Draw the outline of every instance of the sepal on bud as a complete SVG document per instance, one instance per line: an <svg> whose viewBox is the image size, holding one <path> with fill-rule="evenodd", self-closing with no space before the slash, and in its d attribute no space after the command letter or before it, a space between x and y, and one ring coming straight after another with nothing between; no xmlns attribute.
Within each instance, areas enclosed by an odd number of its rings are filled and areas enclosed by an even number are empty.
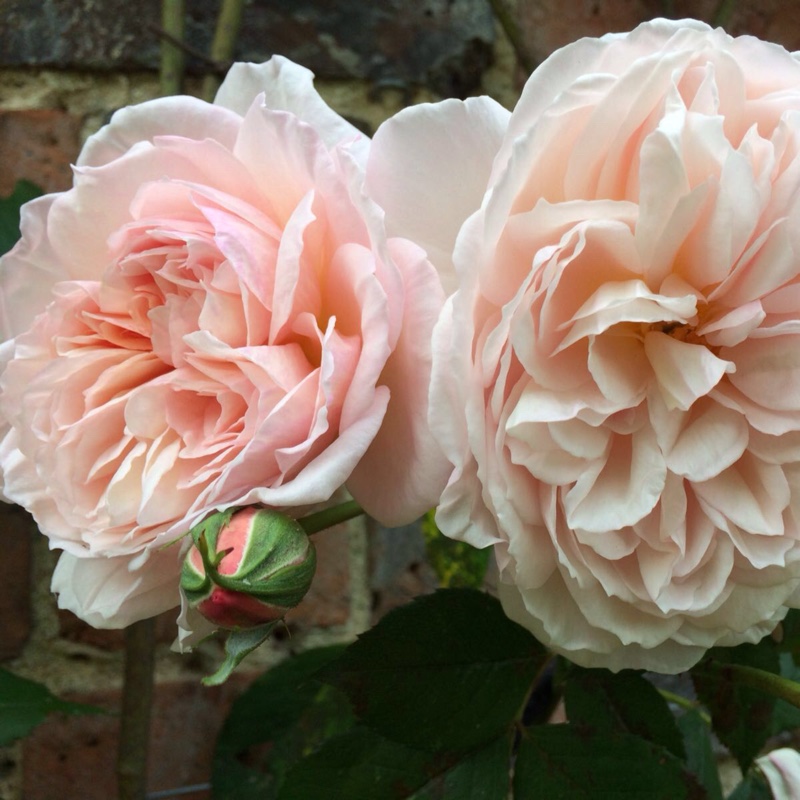
<svg viewBox="0 0 800 800"><path fill-rule="evenodd" d="M249 507L242 509L232 509L212 515L189 531L195 546L187 553L182 569L181 586L189 603L208 619L222 628L240 630L276 622L301 601L310 587L316 567L316 550L298 521L274 510Z"/></svg>

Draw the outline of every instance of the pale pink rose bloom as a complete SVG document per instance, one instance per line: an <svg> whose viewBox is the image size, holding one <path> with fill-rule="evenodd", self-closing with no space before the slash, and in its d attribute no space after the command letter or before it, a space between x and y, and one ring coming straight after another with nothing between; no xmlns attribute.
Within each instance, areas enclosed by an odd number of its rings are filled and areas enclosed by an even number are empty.
<svg viewBox="0 0 800 800"><path fill-rule="evenodd" d="M256 503L300 513L329 499L344 483L367 510L387 525L409 522L436 502L447 475L426 425L432 330L444 297L438 277L418 245L385 236L382 212L362 190L369 140L325 105L312 86L312 73L277 56L264 65L238 64L230 71L213 105L188 97L168 97L121 110L82 150L71 191L38 199L22 209L22 242L0 262L0 322L4 336L0 406L5 427L0 453L5 496L30 510L53 546L64 550L52 581L60 603L97 627L118 627L178 605L182 546L162 547L214 509Z"/></svg>
<svg viewBox="0 0 800 800"><path fill-rule="evenodd" d="M410 179L373 187L393 233L416 237L445 275L454 263L458 286L435 331L431 421L454 468L436 517L443 533L481 547L494 545L501 578L500 596L508 614L557 651L583 665L678 672L691 666L712 646L758 641L798 602L800 487L800 61L782 48L747 37L734 39L699 22L656 20L625 34L582 40L554 54L533 74L509 120L490 104L445 104L409 109L376 134L369 163ZM457 205L434 192L425 204L408 202L418 163L429 186L464 187Z"/></svg>
<svg viewBox="0 0 800 800"><path fill-rule="evenodd" d="M765 777L775 800L800 800L800 754L795 749L787 747L775 750L756 760L756 764Z"/></svg>

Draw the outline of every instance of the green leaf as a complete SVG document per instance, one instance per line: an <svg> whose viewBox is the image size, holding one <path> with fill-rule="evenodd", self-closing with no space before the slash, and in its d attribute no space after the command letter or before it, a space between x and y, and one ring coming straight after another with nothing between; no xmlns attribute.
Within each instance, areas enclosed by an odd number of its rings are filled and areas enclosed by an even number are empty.
<svg viewBox="0 0 800 800"><path fill-rule="evenodd" d="M598 731L612 731L632 733L662 746L678 758L683 759L685 755L682 737L667 703L655 687L638 673L628 670L616 674L604 669L584 669L572 665L567 675L564 695L567 718L573 723Z"/></svg>
<svg viewBox="0 0 800 800"><path fill-rule="evenodd" d="M785 731L792 731L800 729L800 708L793 705L782 699L778 699L775 705L772 722L771 735L777 735ZM779 655L781 677L800 683L800 668L796 664L791 653L785 651Z"/></svg>
<svg viewBox="0 0 800 800"><path fill-rule="evenodd" d="M215 673L202 679L203 684L209 686L218 685L224 683L233 671L244 659L250 653L266 641L280 620L276 620L253 628L231 631L227 633L224 646L225 658L223 662Z"/></svg>
<svg viewBox="0 0 800 800"><path fill-rule="evenodd" d="M682 714L678 720L678 726L683 736L684 743L687 756L686 763L689 770L696 777L705 790L709 800L722 800L723 796L722 787L720 781L717 761L714 754L709 726L698 711L693 710Z"/></svg>
<svg viewBox="0 0 800 800"><path fill-rule="evenodd" d="M42 722L50 713L59 712L70 714L104 714L105 710L89 705L64 701L55 696L42 684L19 677L0 667L0 746L4 746L12 741L25 735Z"/></svg>
<svg viewBox="0 0 800 800"><path fill-rule="evenodd" d="M437 528L434 518L434 511L430 511L423 519L422 526L427 558L438 578L441 586L445 588L479 588L483 585L490 558L490 548L478 549L466 543L445 537Z"/></svg>
<svg viewBox="0 0 800 800"><path fill-rule="evenodd" d="M5 198L0 198L0 255L9 251L16 243L20 236L20 209L23 204L42 195L42 190L34 184L25 180L21 180L16 183L11 195Z"/></svg>
<svg viewBox="0 0 800 800"><path fill-rule="evenodd" d="M745 644L734 648L715 648L709 651L709 657L692 669L692 677L698 697L710 711L714 732L735 757L744 774L771 734L776 698L766 693L742 684L736 677L729 665L742 665L778 674L779 668L778 654L773 644L767 639L758 645Z"/></svg>
<svg viewBox="0 0 800 800"><path fill-rule="evenodd" d="M322 676L349 696L359 719L385 736L409 746L432 751L469 749L500 736L520 713L533 679L550 657L543 647L525 630L508 619L496 599L480 592L466 589L448 589L421 598L388 614L377 626L360 637Z"/></svg>
<svg viewBox="0 0 800 800"><path fill-rule="evenodd" d="M521 742L516 762L514 780L514 800L626 800L700 800L707 795L681 762L662 747L630 734L586 729L571 724L536 726L531 728Z"/></svg>
<svg viewBox="0 0 800 800"><path fill-rule="evenodd" d="M315 674L343 651L342 645L311 650L290 658L255 681L235 702L218 738L213 762L212 787L214 800L274 800L288 770L303 757L332 736L348 730L355 723L349 703L341 693L315 679Z"/></svg>
<svg viewBox="0 0 800 800"><path fill-rule="evenodd" d="M289 774L277 800L507 800L509 793L509 736L499 737L471 751L458 754L445 754L420 751L386 739L370 729L358 727L329 741L318 751L297 764Z"/></svg>
<svg viewBox="0 0 800 800"><path fill-rule="evenodd" d="M779 637L778 648L783 652L790 653L795 663L800 664L800 609L790 609L785 617L773 635Z"/></svg>

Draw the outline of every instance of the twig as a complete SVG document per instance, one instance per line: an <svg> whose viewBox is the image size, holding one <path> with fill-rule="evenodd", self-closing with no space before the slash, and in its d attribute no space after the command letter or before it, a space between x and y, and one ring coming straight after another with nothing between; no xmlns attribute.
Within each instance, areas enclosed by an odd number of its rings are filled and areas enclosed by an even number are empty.
<svg viewBox="0 0 800 800"><path fill-rule="evenodd" d="M219 14L210 53L212 62L230 62L233 58L236 41L241 27L244 4L243 0L223 0ZM206 74L203 83L202 97L209 102L213 101L221 82L219 77L216 73Z"/></svg>
<svg viewBox="0 0 800 800"><path fill-rule="evenodd" d="M506 4L506 0L489 0L493 13L509 40L515 53L518 62L527 73L531 74L537 65L536 61L525 45L523 37L518 24Z"/></svg>
<svg viewBox="0 0 800 800"><path fill-rule="evenodd" d="M200 61L209 69L220 75L223 75L230 69L231 62L218 62L213 60L206 54L172 35L159 26L148 20L145 24L147 28L163 39L180 49L186 54Z"/></svg>
<svg viewBox="0 0 800 800"><path fill-rule="evenodd" d="M174 42L163 39L161 45L161 56L160 83L162 95L167 96L181 93L185 59L183 48L175 46ZM169 34L171 39L182 40L184 36L185 18L185 0L162 0L162 25L165 32Z"/></svg>
<svg viewBox="0 0 800 800"><path fill-rule="evenodd" d="M153 689L155 638L155 623L153 619L147 619L132 624L125 630L125 669L117 769L120 800L146 800L147 762Z"/></svg>

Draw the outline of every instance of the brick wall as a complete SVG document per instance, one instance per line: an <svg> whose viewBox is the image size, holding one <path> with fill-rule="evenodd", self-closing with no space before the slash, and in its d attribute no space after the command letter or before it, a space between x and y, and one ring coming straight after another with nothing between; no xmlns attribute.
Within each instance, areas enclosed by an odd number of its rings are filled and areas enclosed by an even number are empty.
<svg viewBox="0 0 800 800"><path fill-rule="evenodd" d="M117 108L158 95L154 42L133 49L119 14L157 15L157 2L79 2L0 0L0 196L8 193L17 179L26 178L53 192L70 187L70 168L84 139ZM198 680L219 662L219 646L206 642L192 655L179 656L168 650L175 631L173 612L159 617L157 675L149 784L152 791L205 782L215 734L231 701L262 667L304 647L351 638L388 609L434 587L435 581L425 562L421 536L416 528L388 531L357 521L318 536L319 570L310 594L278 633L223 688L205 689ZM490 93L510 108L524 76L504 35L475 3L430 1L431 36L440 46L408 52L408 24L401 13L376 21L363 18L363 25L386 25L378 58L367 52L363 30L347 41L347 26L324 31L325 19L301 31L297 20L260 21L284 32L266 49L284 53L317 70L320 90L335 109L370 130L406 103L437 99L444 94ZM3 548L0 563L0 662L17 673L43 682L62 697L98 704L114 712L119 707L123 642L121 632L93 630L67 612L58 612L48 587L55 556L25 513L16 508L0 506ZM0 751L0 800L107 800L115 795L113 771L117 717L53 717L22 742ZM608 0L512 0L509 5L520 27L523 45L531 61L540 62L553 48L581 36L631 28L640 21L667 11L709 19L718 7L717 1ZM735 5L728 27L733 33L752 32L800 50L800 1L744 0ZM188 32L195 47L206 47L215 4L198 1ZM252 22L241 56L255 61L270 54L259 51L257 23ZM407 50L389 55L392 29L407 45ZM343 6L361 14L369 4L353 1ZM273 3L279 13L290 14L288 3ZM200 81L195 74L186 88L196 92ZM198 790L189 800L209 797Z"/></svg>

